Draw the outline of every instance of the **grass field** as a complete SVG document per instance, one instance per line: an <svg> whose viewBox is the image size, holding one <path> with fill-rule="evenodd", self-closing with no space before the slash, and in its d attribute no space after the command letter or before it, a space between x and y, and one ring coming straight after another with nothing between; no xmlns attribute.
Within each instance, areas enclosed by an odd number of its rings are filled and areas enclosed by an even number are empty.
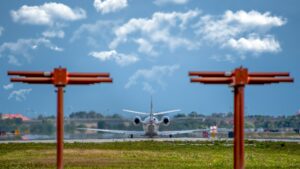
<svg viewBox="0 0 300 169"><path fill-rule="evenodd" d="M162 168L192 168L215 169L233 168L233 149L232 142L166 142L142 141L140 142L126 142L104 143L81 143L65 144L65 148L64 152L65 158L65 168L72 169L86 169L109 168L149 168L153 169ZM264 143L248 141L245 148L246 164L246 169L269 169L273 168L280 169L300 169L300 144L296 143ZM11 143L7 144L0 144L0 169L32 169L55 168L56 162L55 156L56 152L55 148L55 144L37 143Z"/></svg>

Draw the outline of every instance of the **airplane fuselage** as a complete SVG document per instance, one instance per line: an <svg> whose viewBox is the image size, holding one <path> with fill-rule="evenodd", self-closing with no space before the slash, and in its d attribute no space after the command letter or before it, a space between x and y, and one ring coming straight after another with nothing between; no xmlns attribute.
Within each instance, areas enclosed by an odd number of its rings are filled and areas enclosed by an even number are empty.
<svg viewBox="0 0 300 169"><path fill-rule="evenodd" d="M148 116L150 117L145 118L143 122L143 129L145 133L145 135L149 137L153 137L158 135L159 127L160 122L159 121L156 117L152 117Z"/></svg>

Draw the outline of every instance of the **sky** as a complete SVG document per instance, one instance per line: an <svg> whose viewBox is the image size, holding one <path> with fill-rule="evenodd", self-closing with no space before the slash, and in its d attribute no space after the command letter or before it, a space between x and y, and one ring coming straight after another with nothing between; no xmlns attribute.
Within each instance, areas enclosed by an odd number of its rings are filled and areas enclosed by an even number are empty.
<svg viewBox="0 0 300 169"><path fill-rule="evenodd" d="M59 66L65 67L71 72L109 72L114 80L113 84L99 84L87 86L66 86L64 110L66 115L76 111L88 111L92 110L106 114L118 113L124 116L129 115L121 110L125 108L140 111L150 111L150 98L153 97L154 111L162 111L170 109L181 109L183 114L193 111L207 115L218 112L233 112L233 98L232 89L225 85L207 85L190 83L187 71L231 71L240 66L246 67L250 72L261 71L269 72L274 71L290 72L296 82L256 86L247 86L245 90L245 115L292 115L299 111L300 89L299 47L300 13L299 7L300 2L293 0L282 1L278 0L267 1L255 0L250 1L188 0L120 0L24 1L0 1L0 113L20 113L30 117L34 117L40 114L45 116L56 115L56 100L55 87L51 85L33 85L17 83L11 84L7 75L7 70L42 71L50 71Z"/></svg>

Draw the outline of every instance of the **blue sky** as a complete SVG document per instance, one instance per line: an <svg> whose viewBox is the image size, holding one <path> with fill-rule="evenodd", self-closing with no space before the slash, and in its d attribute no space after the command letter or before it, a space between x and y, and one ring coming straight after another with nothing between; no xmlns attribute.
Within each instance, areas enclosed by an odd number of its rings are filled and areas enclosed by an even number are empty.
<svg viewBox="0 0 300 169"><path fill-rule="evenodd" d="M153 95L155 111L162 111L167 109L180 108L185 114L194 111L205 114L233 111L233 96L228 86L213 85L191 84L186 73L191 70L204 71L229 71L242 65L252 71L289 71L296 82L292 84L276 84L261 86L246 86L246 114L281 115L291 115L299 110L300 84L299 58L300 54L298 45L300 25L299 1L265 1L255 0L251 1L183 0L165 0L143 1L139 0L51 1L0 1L0 112L7 113L21 113L30 117L40 115L55 115L56 107L56 98L53 86L45 85L11 84L6 74L7 70L17 70L50 71L55 67L61 66L67 67L69 71L96 72L110 72L114 80L114 84L104 84L88 86L67 86L65 96L65 113L82 110L93 110L107 114L118 113L127 116L120 110L127 108L142 111L149 111L150 96Z"/></svg>

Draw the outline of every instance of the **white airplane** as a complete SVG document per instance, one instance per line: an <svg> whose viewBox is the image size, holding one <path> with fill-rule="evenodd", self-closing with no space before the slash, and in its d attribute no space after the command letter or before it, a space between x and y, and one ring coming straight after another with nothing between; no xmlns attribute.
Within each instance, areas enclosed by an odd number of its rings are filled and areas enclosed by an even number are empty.
<svg viewBox="0 0 300 169"><path fill-rule="evenodd" d="M142 124L143 126L143 131L138 131L118 130L103 129L87 128L80 128L78 129L85 130L98 131L103 132L119 134L122 134L129 135L132 139L134 135L135 135L151 137L151 138L157 136L166 136L173 137L173 135L190 133L202 131L207 131L207 129L184 130L176 131L159 131L159 125L162 124L166 126L170 125L170 118L167 116L163 116L160 121L154 116L159 115L161 115L180 111L179 109L160 112L153 112L153 108L152 99L151 100L150 113L134 111L133 110L123 109L123 111L141 115L147 115L147 116L143 121L140 116L136 116L133 120L134 125L138 125Z"/></svg>

